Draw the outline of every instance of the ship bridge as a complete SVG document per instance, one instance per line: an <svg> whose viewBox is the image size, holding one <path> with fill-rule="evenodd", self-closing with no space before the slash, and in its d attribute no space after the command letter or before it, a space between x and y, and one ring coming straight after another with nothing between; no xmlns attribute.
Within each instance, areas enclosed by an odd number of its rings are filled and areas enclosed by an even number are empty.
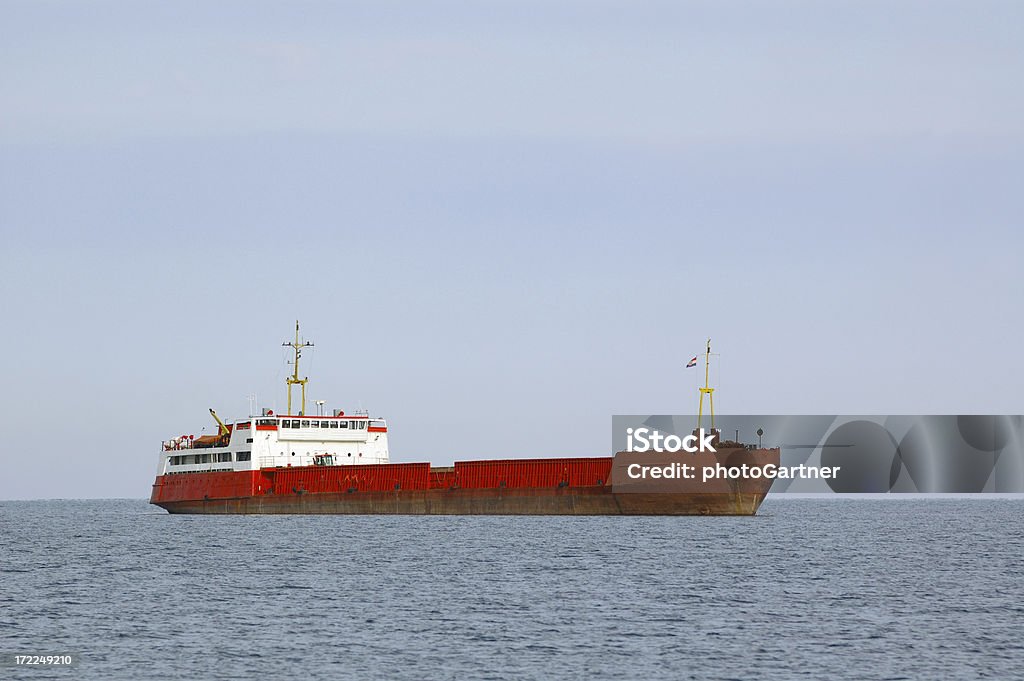
<svg viewBox="0 0 1024 681"><path fill-rule="evenodd" d="M308 377L300 378L298 369L302 349L313 345L300 339L297 321L294 341L283 344L294 349L293 374L287 378L288 394L288 414L276 414L271 410L264 410L262 414L230 424L224 423L213 409L209 410L218 427L217 435L183 435L163 443L158 475L185 473L250 470L261 468L283 468L297 466L322 466L389 463L386 421L363 412L348 413L337 409L331 416L306 414L306 389ZM299 414L291 414L293 385L302 387Z"/></svg>
<svg viewBox="0 0 1024 681"><path fill-rule="evenodd" d="M225 425L227 436L181 436L163 443L164 456L161 461L160 474L189 473L203 471L223 471L319 465L374 464L389 462L386 420L363 414L342 414L332 416L276 415L268 414Z"/></svg>

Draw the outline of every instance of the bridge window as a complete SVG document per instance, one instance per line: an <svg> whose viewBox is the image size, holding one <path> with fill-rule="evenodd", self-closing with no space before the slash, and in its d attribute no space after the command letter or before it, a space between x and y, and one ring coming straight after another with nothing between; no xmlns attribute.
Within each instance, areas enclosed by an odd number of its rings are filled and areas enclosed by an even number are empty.
<svg viewBox="0 0 1024 681"><path fill-rule="evenodd" d="M318 428L320 424L320 422L316 420L312 420L310 424L312 428Z"/></svg>
<svg viewBox="0 0 1024 681"><path fill-rule="evenodd" d="M251 461L251 451L241 451L237 453L237 462Z"/></svg>
<svg viewBox="0 0 1024 681"><path fill-rule="evenodd" d="M299 420L292 420L291 423L291 427L294 428L299 428L300 424Z"/></svg>
<svg viewBox="0 0 1024 681"><path fill-rule="evenodd" d="M217 462L232 462L232 456L231 452L217 453Z"/></svg>
<svg viewBox="0 0 1024 681"><path fill-rule="evenodd" d="M330 421L329 424L329 428L336 428L339 426L338 425L337 421Z"/></svg>
<svg viewBox="0 0 1024 681"><path fill-rule="evenodd" d="M292 423L288 420L282 420L281 424L282 428L290 428Z"/></svg>
<svg viewBox="0 0 1024 681"><path fill-rule="evenodd" d="M306 428L310 427L310 421L308 420L302 420L301 423L301 427Z"/></svg>
<svg viewBox="0 0 1024 681"><path fill-rule="evenodd" d="M339 427L345 429L349 428L348 427L348 421L340 421L339 423Z"/></svg>

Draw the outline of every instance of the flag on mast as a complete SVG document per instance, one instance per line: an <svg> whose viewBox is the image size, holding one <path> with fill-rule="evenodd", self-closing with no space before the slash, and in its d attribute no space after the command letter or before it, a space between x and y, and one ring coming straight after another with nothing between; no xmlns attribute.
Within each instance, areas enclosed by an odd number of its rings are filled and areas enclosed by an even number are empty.
<svg viewBox="0 0 1024 681"><path fill-rule="evenodd" d="M695 356L687 363L686 368L691 368L696 366L697 364L697 356Z"/></svg>

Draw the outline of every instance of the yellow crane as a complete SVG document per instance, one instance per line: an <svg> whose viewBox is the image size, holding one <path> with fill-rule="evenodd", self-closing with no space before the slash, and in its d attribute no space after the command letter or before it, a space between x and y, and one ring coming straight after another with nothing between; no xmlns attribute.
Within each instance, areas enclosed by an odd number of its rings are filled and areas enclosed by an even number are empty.
<svg viewBox="0 0 1024 681"><path fill-rule="evenodd" d="M218 416L214 409L210 408L209 412L218 425L218 433L215 435L204 435L197 438L193 441L193 447L198 448L219 447L228 445L230 437L230 430Z"/></svg>
<svg viewBox="0 0 1024 681"><path fill-rule="evenodd" d="M219 429L219 434L221 437L225 437L229 435L230 431L224 423L218 416L214 409L210 407L209 412L218 425Z"/></svg>

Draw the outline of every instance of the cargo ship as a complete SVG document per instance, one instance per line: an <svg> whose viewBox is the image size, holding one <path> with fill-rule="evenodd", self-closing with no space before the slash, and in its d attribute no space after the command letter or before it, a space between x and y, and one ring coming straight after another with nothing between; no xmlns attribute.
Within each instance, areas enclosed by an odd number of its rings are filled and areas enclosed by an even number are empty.
<svg viewBox="0 0 1024 681"><path fill-rule="evenodd" d="M182 435L163 442L150 502L172 513L233 514L411 514L572 515L754 515L770 487L772 480L720 479L705 483L698 480L680 480L658 486L634 484L622 475L625 452L609 457L571 458L520 458L461 461L442 467L424 463L390 463L387 420L363 411L310 415L305 408L308 377L298 378L302 350L313 345L300 339L297 321L294 340L283 344L293 349L293 372L286 378L288 401L285 415L268 410L232 423L224 423L213 409L208 410L218 426L216 435ZM722 440L713 426L713 402L711 430L716 451L685 455L687 463L728 466L779 464L779 449L761 449ZM292 388L301 386L300 408L292 414ZM713 397L706 373L705 387L701 389L701 409L704 396Z"/></svg>

